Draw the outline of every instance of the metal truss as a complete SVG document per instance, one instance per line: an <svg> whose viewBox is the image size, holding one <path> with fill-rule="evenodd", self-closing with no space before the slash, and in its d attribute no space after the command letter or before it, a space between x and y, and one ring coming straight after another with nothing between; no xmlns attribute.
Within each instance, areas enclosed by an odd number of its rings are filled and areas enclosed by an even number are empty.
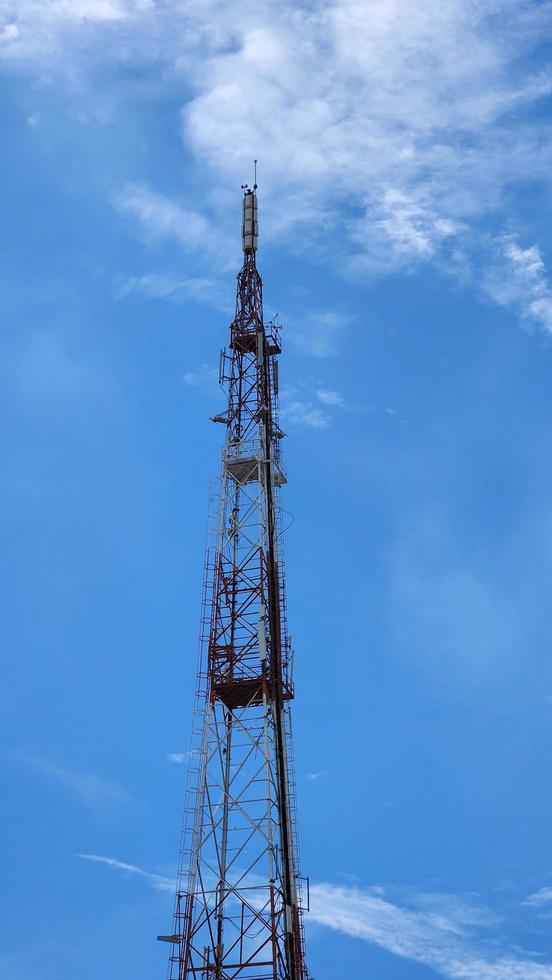
<svg viewBox="0 0 552 980"><path fill-rule="evenodd" d="M280 458L281 432L278 417L278 380L279 328L263 322L262 281L256 268L257 204L255 191L245 190L243 223L244 263L238 277L236 314L230 330L230 346L221 356L221 381L228 395L226 414L214 417L226 426L219 491L216 495L216 536L207 558L194 726L173 933L164 939L170 941L169 978L176 980L307 980L296 834L294 778L291 751L292 649L287 630L280 494L287 477Z"/></svg>

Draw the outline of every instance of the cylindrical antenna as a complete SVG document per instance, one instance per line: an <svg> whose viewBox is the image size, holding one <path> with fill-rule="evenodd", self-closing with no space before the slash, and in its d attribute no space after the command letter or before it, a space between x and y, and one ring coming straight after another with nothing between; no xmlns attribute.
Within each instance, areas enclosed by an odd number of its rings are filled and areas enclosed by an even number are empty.
<svg viewBox="0 0 552 980"><path fill-rule="evenodd" d="M256 252L258 240L258 217L256 192L246 187L244 190L243 207L242 232L242 246L245 254L251 254Z"/></svg>

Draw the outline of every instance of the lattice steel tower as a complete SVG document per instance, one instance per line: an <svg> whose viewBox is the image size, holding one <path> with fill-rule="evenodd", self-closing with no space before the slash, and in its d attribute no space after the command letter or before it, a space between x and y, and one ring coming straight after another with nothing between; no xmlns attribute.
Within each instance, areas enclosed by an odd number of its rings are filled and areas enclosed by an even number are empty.
<svg viewBox="0 0 552 980"><path fill-rule="evenodd" d="M302 884L299 879L291 740L290 703L293 697L292 650L287 626L280 495L286 480L280 450L282 436L278 416L278 382L279 326L263 321L262 281L255 264L258 236L256 186L244 189L242 236L244 261L237 278L236 314L230 328L230 347L221 354L220 380L227 393L227 410L213 419L226 425L220 482L216 498L215 538L207 552L196 706L173 933L161 938L171 943L169 978L178 980L308 980L304 949Z"/></svg>

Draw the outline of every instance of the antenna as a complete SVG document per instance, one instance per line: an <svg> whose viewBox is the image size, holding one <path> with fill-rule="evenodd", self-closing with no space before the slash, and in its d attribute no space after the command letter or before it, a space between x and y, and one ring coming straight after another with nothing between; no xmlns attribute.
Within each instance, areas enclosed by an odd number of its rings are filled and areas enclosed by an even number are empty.
<svg viewBox="0 0 552 980"><path fill-rule="evenodd" d="M252 190L247 184L241 186L244 193L242 207L242 245L244 254L254 256L257 248L258 240L258 210L256 192L257 184L255 183ZM256 174L256 161L255 162L255 176Z"/></svg>
<svg viewBox="0 0 552 980"><path fill-rule="evenodd" d="M257 168L258 160L256 159L252 162L254 162L254 178L253 191L257 191L256 190L258 186L257 181ZM242 190L250 191L249 185L246 183L241 185L240 185Z"/></svg>

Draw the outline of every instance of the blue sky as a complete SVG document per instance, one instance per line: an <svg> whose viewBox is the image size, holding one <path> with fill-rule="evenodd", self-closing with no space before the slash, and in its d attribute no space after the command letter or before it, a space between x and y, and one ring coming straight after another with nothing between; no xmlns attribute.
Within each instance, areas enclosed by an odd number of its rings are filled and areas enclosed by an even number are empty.
<svg viewBox="0 0 552 980"><path fill-rule="evenodd" d="M154 938L170 926L194 682L209 482L217 474L221 432L207 420L223 404L216 383L218 351L226 343L240 253L240 186L260 159L261 267L268 316L281 315L285 348L280 368L289 484L286 489L289 610L297 657L296 755L303 870L312 880L307 952L315 980L347 976L399 980L550 980L552 974L551 730L552 414L551 133L550 129L552 4L516 0L289 3L150 0L5 0L0 4L2 385L2 647L3 914L0 927L0 980L133 980L165 976L167 951Z"/></svg>

